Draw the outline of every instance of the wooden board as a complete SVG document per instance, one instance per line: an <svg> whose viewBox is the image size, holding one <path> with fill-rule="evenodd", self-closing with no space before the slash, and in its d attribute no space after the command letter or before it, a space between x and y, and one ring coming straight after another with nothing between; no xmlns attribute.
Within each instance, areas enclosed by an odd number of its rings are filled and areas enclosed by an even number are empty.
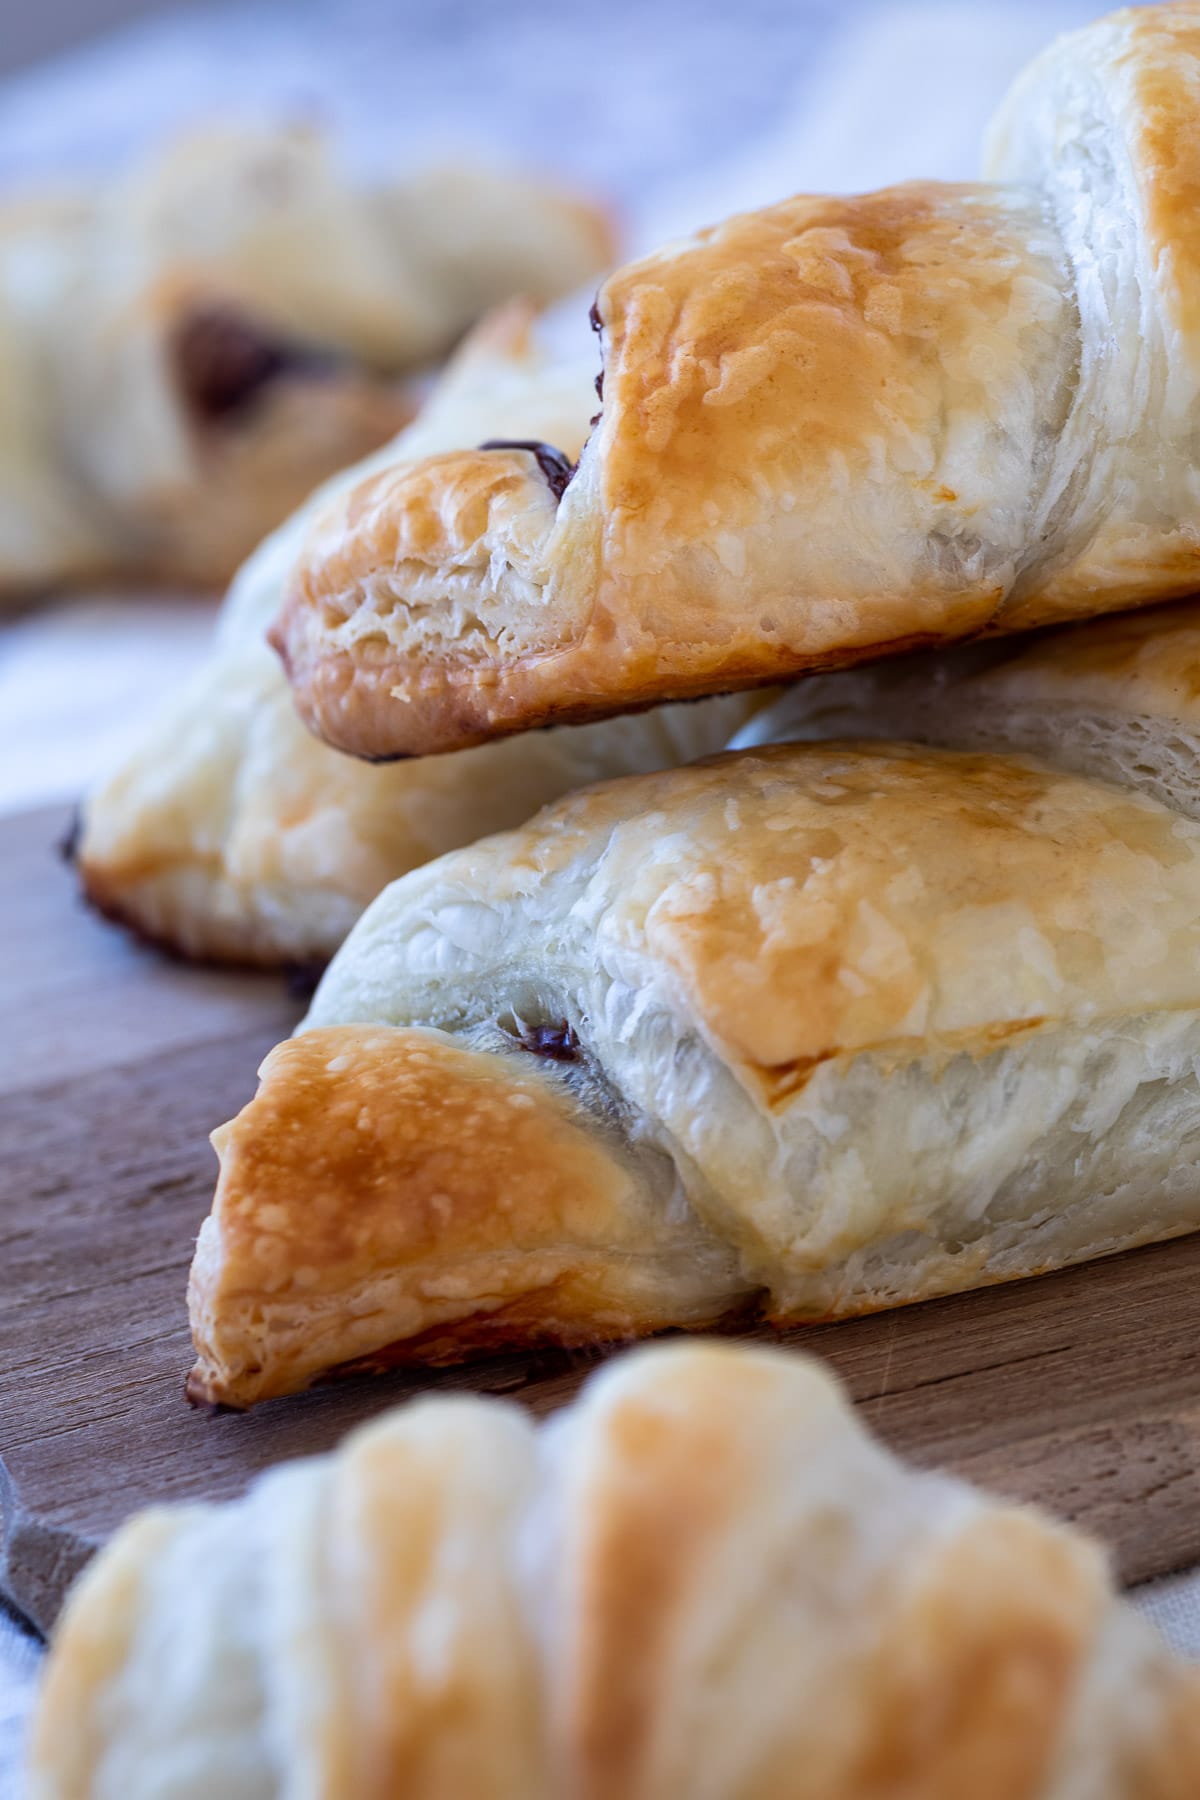
<svg viewBox="0 0 1200 1800"><path fill-rule="evenodd" d="M0 1589L41 1629L50 1626L69 1577L130 1511L153 1500L230 1496L269 1463L332 1446L349 1427L419 1386L461 1386L518 1396L542 1413L569 1397L590 1365L588 1357L513 1357L422 1379L356 1380L239 1416L207 1417L186 1407L181 1390L190 1359L183 1294L192 1241L210 1200L215 1164L206 1133L251 1096L257 1062L300 1011L281 981L178 967L137 946L78 906L70 872L53 853L66 814L44 812L0 823L0 1019ZM787 1336L831 1360L882 1437L919 1462L948 1466L1015 1496L1040 1500L1105 1536L1131 1581L1200 1560L1200 1236L1052 1277Z"/></svg>

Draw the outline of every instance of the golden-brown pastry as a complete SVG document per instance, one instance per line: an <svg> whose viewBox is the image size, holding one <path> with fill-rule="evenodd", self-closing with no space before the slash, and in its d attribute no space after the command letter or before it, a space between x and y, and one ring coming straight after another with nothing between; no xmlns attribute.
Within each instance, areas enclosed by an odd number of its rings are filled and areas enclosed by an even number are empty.
<svg viewBox="0 0 1200 1800"><path fill-rule="evenodd" d="M1053 631L817 677L793 685L748 722L736 740L737 745L851 736L893 738L958 747L1026 752L1052 764L1145 792L1189 818L1200 818L1200 603L1188 601Z"/></svg>
<svg viewBox="0 0 1200 1800"><path fill-rule="evenodd" d="M396 375L445 352L475 318L514 293L547 300L588 279L611 259L609 228L592 208L522 180L464 166L373 187L337 170L320 137L308 130L227 130L193 136L116 182L41 202L14 200L0 216L0 597L86 578L223 582L258 540L322 478L389 438L414 409Z"/></svg>
<svg viewBox="0 0 1200 1800"><path fill-rule="evenodd" d="M782 1323L851 1314L1033 1273L1200 1227L1200 827L1146 797L1011 758L888 746L769 747L597 787L552 805L526 827L448 855L394 884L370 908L326 972L302 1034L267 1058L258 1095L216 1138L222 1172L192 1267L193 1397L237 1406L296 1389L343 1365L455 1359L483 1347L601 1340L710 1321L751 1306Z"/></svg>
<svg viewBox="0 0 1200 1800"><path fill-rule="evenodd" d="M1200 475L1192 423L1200 396L1200 159L1194 120L1200 80L1200 4L1182 3L1126 11L1055 44L1017 85L991 131L987 185L909 185L854 198L796 198L718 226L615 273L601 289L594 316L603 340L602 415L565 492L522 452L458 452L364 482L315 528L275 632L305 716L327 740L360 755L447 750L527 727L759 683L892 652L1183 595L1200 575Z"/></svg>
<svg viewBox="0 0 1200 1800"><path fill-rule="evenodd" d="M213 659L149 728L132 755L88 800L77 858L86 892L105 912L183 954L258 964L326 961L374 894L406 870L489 831L521 823L545 801L598 778L668 765L721 748L754 707L746 696L662 709L597 725L533 734L451 757L366 766L313 739L297 717L282 670L263 638L309 513L356 476L343 472L260 548L241 571L226 603ZM474 443L493 435L553 439L573 450L582 442L594 397L590 370L577 362L552 361L531 342L529 309L516 305L477 328L412 426L370 461L389 468L445 445Z"/></svg>
<svg viewBox="0 0 1200 1800"><path fill-rule="evenodd" d="M1148 1624L1117 1599L1099 1548L1035 1511L1001 1503L943 1475L910 1472L869 1436L819 1364L799 1357L724 1344L641 1350L593 1376L572 1408L539 1429L512 1404L463 1397L420 1400L353 1434L335 1456L277 1469L234 1504L157 1510L129 1523L78 1582L57 1632L34 1726L30 1800L159 1800L186 1794L260 1800L700 1800L1189 1800L1200 1788L1200 1672L1173 1658Z"/></svg>

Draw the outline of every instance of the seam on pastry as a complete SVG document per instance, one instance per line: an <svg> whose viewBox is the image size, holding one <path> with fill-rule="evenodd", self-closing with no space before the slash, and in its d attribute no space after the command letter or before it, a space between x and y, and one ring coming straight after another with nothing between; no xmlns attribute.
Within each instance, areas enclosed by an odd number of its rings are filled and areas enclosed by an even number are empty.
<svg viewBox="0 0 1200 1800"><path fill-rule="evenodd" d="M997 617L1002 619L1008 607L1026 596L1069 553L1064 538L1064 524L1069 523L1077 503L1077 488L1086 485L1086 469L1078 460L1068 472L1058 495L1041 519L1043 507L1083 399L1084 331L1080 298L1080 268L1056 198L1047 184L1041 191L1043 216L1061 245L1067 291L1064 296L1070 309L1073 356L1065 375L1066 387L1058 430L1043 456L1039 481L1028 508L1029 537L1026 555L1020 558L1016 576L998 609ZM1094 441L1090 436L1086 441L1090 454Z"/></svg>

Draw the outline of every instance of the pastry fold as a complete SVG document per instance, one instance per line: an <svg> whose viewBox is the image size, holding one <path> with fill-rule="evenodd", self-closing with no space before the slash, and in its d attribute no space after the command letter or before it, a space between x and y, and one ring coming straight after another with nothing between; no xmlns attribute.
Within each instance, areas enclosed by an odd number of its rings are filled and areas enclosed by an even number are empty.
<svg viewBox="0 0 1200 1800"><path fill-rule="evenodd" d="M310 538L274 632L305 717L326 740L359 755L440 752L552 721L584 719L878 657L1180 596L1195 588L1200 567L1194 417L1200 394L1200 162L1194 123L1200 76L1200 5L1185 3L1124 11L1052 46L1019 83L991 129L986 184L912 184L852 198L799 197L725 222L614 273L600 290L594 314L603 344L602 414L564 493L522 452L459 451L366 483Z"/></svg>
<svg viewBox="0 0 1200 1800"><path fill-rule="evenodd" d="M367 903L388 883L414 866L489 831L520 824L543 803L598 778L665 766L719 749L755 708L749 696L655 711L590 727L536 734L451 757L369 766L331 750L305 730L264 633L306 527L360 471L335 477L256 551L235 579L219 623L214 655L185 691L168 702L129 758L88 797L76 859L86 893L105 913L182 955L251 964L321 964L331 956ZM463 346L414 423L369 461L387 472L442 445L471 444L495 435L552 440L573 449L583 440L594 395L587 366L546 356L532 341L530 308L517 303L486 320Z"/></svg>
<svg viewBox="0 0 1200 1800"><path fill-rule="evenodd" d="M373 185L337 167L320 135L306 129L225 129L195 133L110 183L42 199L14 200L0 212L0 602L64 583L135 580L219 585L316 483L390 438L414 411L413 391L396 378L445 353L484 312L517 294L546 302L594 276L613 259L612 231L596 208L526 180L464 165Z"/></svg>
<svg viewBox="0 0 1200 1800"><path fill-rule="evenodd" d="M276 1469L234 1504L153 1511L128 1524L77 1583L56 1634L33 1731L31 1800L157 1800L174 1793L357 1800L865 1800L886 1794L930 1800L1184 1800L1200 1787L1200 1674L1168 1653L1149 1626L1116 1598L1100 1551L1076 1533L941 1475L912 1473L870 1438L820 1365L795 1356L725 1345L642 1350L594 1375L571 1408L540 1428L508 1403L460 1397L420 1400L351 1435L336 1455Z"/></svg>
<svg viewBox="0 0 1200 1800"><path fill-rule="evenodd" d="M1046 763L1147 794L1188 818L1200 818L1200 603L1189 601L948 653L913 657L797 683L752 717L734 741L735 746L840 737L900 739L955 747L1028 753Z"/></svg>
<svg viewBox="0 0 1200 1800"><path fill-rule="evenodd" d="M374 903L328 969L301 1036L269 1057L258 1096L216 1139L222 1172L192 1270L193 1397L243 1406L345 1365L455 1359L486 1347L618 1338L755 1308L781 1323L853 1314L1057 1267L1200 1227L1200 827L1146 797L1018 759L897 746L803 745L747 750L674 771L609 783L559 801L524 828L451 854L398 881Z"/></svg>

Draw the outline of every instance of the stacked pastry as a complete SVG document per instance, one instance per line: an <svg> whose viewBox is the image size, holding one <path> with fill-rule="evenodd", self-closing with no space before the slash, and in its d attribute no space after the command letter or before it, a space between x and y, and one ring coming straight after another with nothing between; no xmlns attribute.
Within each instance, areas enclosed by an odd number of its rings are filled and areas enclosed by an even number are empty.
<svg viewBox="0 0 1200 1800"><path fill-rule="evenodd" d="M532 338L530 308L518 302L487 320L460 350L415 421L368 461L335 477L262 545L237 574L220 617L214 654L184 693L168 702L127 761L92 795L84 809L76 853L86 893L100 909L178 954L237 963L323 965L365 907L394 877L483 833L521 823L545 801L598 778L656 768L719 749L758 705L754 696L719 697L696 707L667 707L582 728L523 736L455 756L369 765L335 752L303 729L280 665L264 640L293 563L314 518L371 470L395 471L421 456L499 436L523 440L549 439L574 453L586 435L594 394L591 364L552 358Z"/></svg>
<svg viewBox="0 0 1200 1800"><path fill-rule="evenodd" d="M1187 605L1022 638L1024 627L1160 600L1193 582L1200 548L1192 410L1200 397L1200 319L1191 307L1200 5L1123 13L1053 47L1019 82L990 133L991 184L783 203L616 273L599 293L602 410L568 482L528 446L446 451L375 470L323 502L287 577L276 631L301 709L329 741L371 756L443 751L542 724L874 658L873 667L809 676L745 726L725 760L620 780L556 801L529 824L414 868L373 903L325 975L301 1034L268 1058L257 1098L216 1136L222 1172L192 1269L193 1397L244 1406L341 1369L460 1357L486 1347L613 1340L757 1311L782 1323L840 1316L1033 1273L1200 1227L1200 834L1194 811L1200 629ZM967 647L880 662L885 648L974 636Z"/></svg>
<svg viewBox="0 0 1200 1800"><path fill-rule="evenodd" d="M308 130L213 130L193 136L111 183L7 203L0 213L0 604L64 582L134 579L218 584L316 482L391 437L414 409L413 389L397 379L446 352L483 312L518 293L546 302L594 276L612 258L611 230L596 209L529 182L468 165L374 186L339 171L320 137Z"/></svg>
<svg viewBox="0 0 1200 1800"><path fill-rule="evenodd" d="M987 184L912 184L845 200L799 197L723 224L615 273L600 290L593 316L603 344L602 413L561 499L531 456L480 450L429 459L363 485L308 546L275 633L306 717L326 739L358 754L428 753L562 718L589 717L986 633L1011 632L1191 593L1200 563L1194 418L1200 394L1200 242L1194 206L1200 177L1195 118L1200 13L1187 1L1121 13L1050 48L1016 84L989 131Z"/></svg>

